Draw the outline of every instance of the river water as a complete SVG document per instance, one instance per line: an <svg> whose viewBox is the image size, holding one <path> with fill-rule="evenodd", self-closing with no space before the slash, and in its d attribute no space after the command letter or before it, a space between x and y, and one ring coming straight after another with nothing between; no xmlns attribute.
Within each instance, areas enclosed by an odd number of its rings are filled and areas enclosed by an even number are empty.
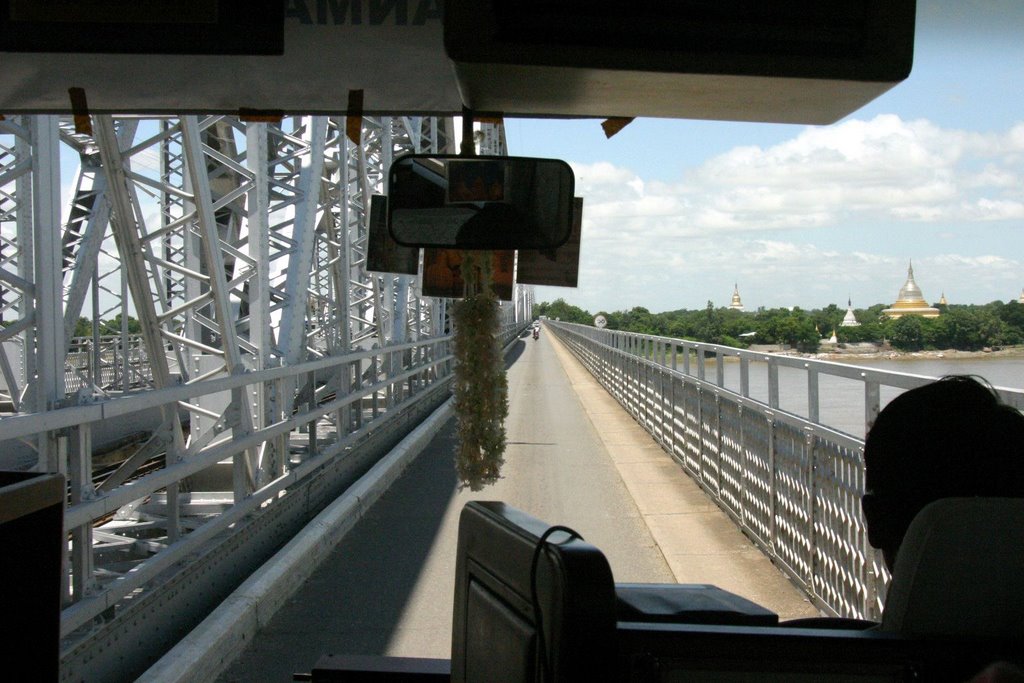
<svg viewBox="0 0 1024 683"><path fill-rule="evenodd" d="M955 374L968 374L982 377L990 384L997 387L1024 390L1024 357L998 357L942 358L857 359L846 364L881 370L933 377ZM865 435L865 408L864 385L861 381L819 374L819 412L821 422L833 428L861 438ZM800 369L781 367L779 374L779 401L781 409L806 417L808 413L807 373ZM763 363L751 363L749 374L750 397L767 403L768 397L767 365ZM739 393L739 362L726 362L724 370L726 388ZM883 406L904 390L882 385L881 400ZM714 371L709 367L708 378L713 379Z"/></svg>

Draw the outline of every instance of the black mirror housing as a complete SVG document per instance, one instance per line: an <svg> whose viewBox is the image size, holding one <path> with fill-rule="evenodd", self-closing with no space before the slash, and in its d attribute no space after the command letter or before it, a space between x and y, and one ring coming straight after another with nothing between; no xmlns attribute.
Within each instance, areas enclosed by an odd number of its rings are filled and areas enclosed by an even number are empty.
<svg viewBox="0 0 1024 683"><path fill-rule="evenodd" d="M474 157L414 154L402 156L394 161L389 170L388 228L393 239L402 246L478 250L552 249L565 243L571 235L573 215L574 175L568 164L562 160L519 157Z"/></svg>

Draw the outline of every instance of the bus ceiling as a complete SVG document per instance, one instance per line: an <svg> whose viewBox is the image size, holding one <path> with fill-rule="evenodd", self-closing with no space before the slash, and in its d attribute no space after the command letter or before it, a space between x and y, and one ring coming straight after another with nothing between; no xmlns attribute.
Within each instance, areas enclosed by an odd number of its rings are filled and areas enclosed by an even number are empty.
<svg viewBox="0 0 1024 683"><path fill-rule="evenodd" d="M828 124L848 115L909 76L913 58L915 0L790 0L781 3L740 0L639 0L633 3L597 3L585 0L203 0L144 3L0 0L0 114L73 112L68 89L84 94L90 111L125 114L280 112L289 114L452 115L464 110L515 117L659 117L816 124ZM352 111L350 93L361 93L361 108Z"/></svg>

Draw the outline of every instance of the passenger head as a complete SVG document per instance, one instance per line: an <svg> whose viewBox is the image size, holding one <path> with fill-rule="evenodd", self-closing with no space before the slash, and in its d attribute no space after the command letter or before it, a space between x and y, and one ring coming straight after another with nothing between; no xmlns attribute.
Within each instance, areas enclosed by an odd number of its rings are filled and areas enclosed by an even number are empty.
<svg viewBox="0 0 1024 683"><path fill-rule="evenodd" d="M867 436L864 455L866 473L865 492L862 502L870 544L881 550L889 567L893 566L897 551L912 519L925 505L940 498L986 496L1024 497L1024 414L1004 404L988 386L968 376L951 376L899 395L882 410Z"/></svg>

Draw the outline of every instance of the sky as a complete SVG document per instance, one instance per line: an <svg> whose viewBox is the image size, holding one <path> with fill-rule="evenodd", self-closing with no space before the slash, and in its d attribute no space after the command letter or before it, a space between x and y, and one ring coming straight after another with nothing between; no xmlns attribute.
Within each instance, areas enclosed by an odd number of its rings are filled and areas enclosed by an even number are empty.
<svg viewBox="0 0 1024 683"><path fill-rule="evenodd" d="M597 120L505 120L509 154L566 159L576 172L576 194L585 198L579 288L537 287L537 302L561 298L590 312L624 310L640 305L654 312L728 305L736 285L746 310L779 307L821 308L831 304L861 308L895 301L912 261L916 281L928 301L970 304L1017 299L1024 290L1024 0L918 0L914 63L910 78L833 125L814 126L639 118L607 140Z"/></svg>

